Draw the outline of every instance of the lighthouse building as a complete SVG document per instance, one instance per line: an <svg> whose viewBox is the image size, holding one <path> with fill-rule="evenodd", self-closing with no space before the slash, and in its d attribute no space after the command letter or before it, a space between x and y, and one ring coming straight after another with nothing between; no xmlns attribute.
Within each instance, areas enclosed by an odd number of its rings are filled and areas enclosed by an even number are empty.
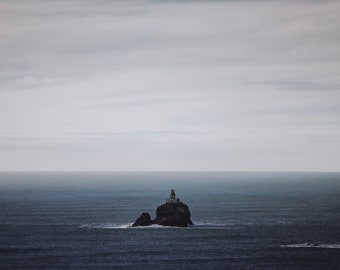
<svg viewBox="0 0 340 270"><path fill-rule="evenodd" d="M166 203L171 203L175 204L180 203L180 199L178 198L176 198L175 190L173 189L172 188L170 195L170 196L166 201Z"/></svg>

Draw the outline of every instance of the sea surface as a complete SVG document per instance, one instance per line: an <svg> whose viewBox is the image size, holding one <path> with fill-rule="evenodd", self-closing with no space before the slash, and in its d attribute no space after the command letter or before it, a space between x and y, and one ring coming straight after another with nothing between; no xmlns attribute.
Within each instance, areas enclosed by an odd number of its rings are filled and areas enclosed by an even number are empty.
<svg viewBox="0 0 340 270"><path fill-rule="evenodd" d="M89 172L1 172L0 177L0 269L187 269L309 269L340 269L340 173L268 173L198 172ZM173 187L178 197L189 206L194 225L186 228L152 226L132 229L131 225L142 212L148 212L155 218L155 209L165 201Z"/></svg>

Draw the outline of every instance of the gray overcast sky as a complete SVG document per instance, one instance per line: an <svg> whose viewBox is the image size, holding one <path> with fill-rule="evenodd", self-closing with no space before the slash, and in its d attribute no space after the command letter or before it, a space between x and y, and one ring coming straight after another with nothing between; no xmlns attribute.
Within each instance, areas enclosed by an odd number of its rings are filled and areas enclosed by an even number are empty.
<svg viewBox="0 0 340 270"><path fill-rule="evenodd" d="M340 1L231 1L167 1L153 0L123 1L57 0L0 0L0 170L164 170L309 171L340 171Z"/></svg>

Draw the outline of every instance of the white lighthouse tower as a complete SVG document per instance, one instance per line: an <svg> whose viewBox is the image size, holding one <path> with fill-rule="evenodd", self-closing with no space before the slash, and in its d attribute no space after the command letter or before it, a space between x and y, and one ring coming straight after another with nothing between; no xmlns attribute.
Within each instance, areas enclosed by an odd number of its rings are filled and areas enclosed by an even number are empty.
<svg viewBox="0 0 340 270"><path fill-rule="evenodd" d="M175 190L173 189L172 188L170 195L170 199L169 197L166 201L166 203L173 203L175 204L180 203L180 199L178 198L176 198Z"/></svg>

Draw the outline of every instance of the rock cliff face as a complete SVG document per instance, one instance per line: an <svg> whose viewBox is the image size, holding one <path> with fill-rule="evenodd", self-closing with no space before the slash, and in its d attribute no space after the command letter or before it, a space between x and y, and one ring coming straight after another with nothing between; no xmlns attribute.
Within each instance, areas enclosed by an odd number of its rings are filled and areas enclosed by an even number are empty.
<svg viewBox="0 0 340 270"><path fill-rule="evenodd" d="M155 224L155 221L150 219L152 218L151 217L149 213L142 213L140 217L134 222L132 226L134 227L139 226L147 226Z"/></svg>
<svg viewBox="0 0 340 270"><path fill-rule="evenodd" d="M186 204L180 202L178 203L166 203L158 207L156 211L156 217L155 222L160 225L167 226L172 226L185 227L189 225L192 225L191 216L189 208Z"/></svg>
<svg viewBox="0 0 340 270"><path fill-rule="evenodd" d="M153 221L149 213L144 213L133 223L132 227L143 226L147 226L155 224L166 226L170 226L185 227L192 224L190 211L188 206L175 198L174 190L171 190L171 197L166 203L159 206L156 211L156 217Z"/></svg>

